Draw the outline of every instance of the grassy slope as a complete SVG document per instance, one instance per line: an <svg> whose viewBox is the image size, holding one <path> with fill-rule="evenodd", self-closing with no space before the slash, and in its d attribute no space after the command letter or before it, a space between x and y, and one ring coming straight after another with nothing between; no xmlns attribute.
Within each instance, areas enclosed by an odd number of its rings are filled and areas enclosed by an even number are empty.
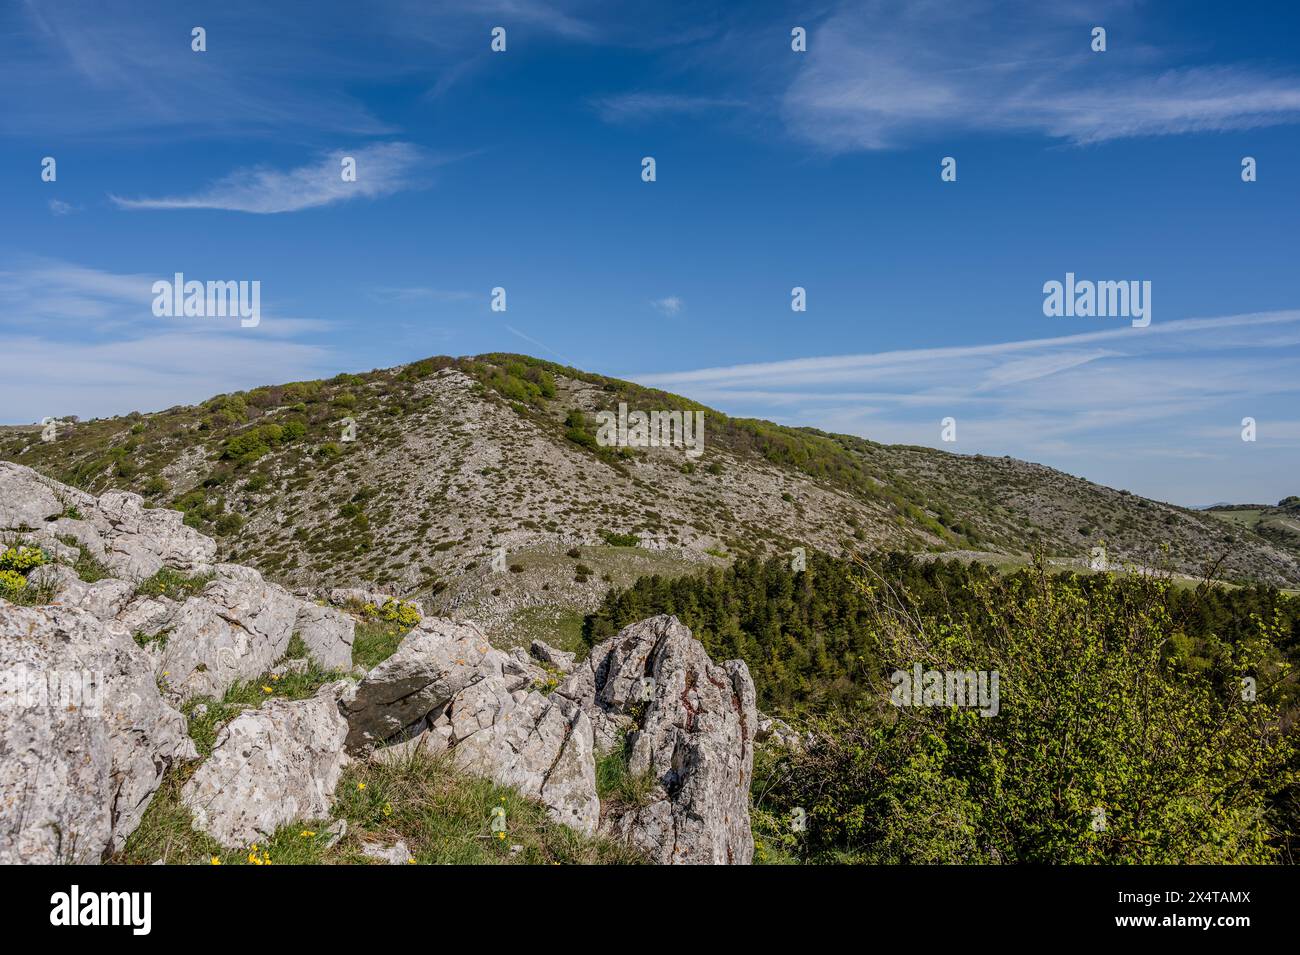
<svg viewBox="0 0 1300 955"><path fill-rule="evenodd" d="M633 408L699 408L681 397L520 356L490 355L472 359L436 358L393 369L258 389L164 412L80 423L47 445L32 431L0 430L0 455L97 493L115 486L140 491L156 503L186 509L188 522L221 539L225 557L254 565L281 581L302 585L374 582L419 596L454 591L463 575L487 567L492 551L589 543L603 531L635 532L696 556L767 552L805 545L837 552L846 542L909 550L953 550L1078 558L1103 540L1114 560L1168 565L1193 575L1226 553L1220 572L1230 578L1296 584L1300 573L1295 554L1247 527L1109 489L1028 462L896 446L708 412L706 454L697 466L663 452L623 452L593 447L591 412L625 401ZM341 442L338 423L345 415L359 422L359 441ZM611 568L592 563L598 579Z"/></svg>

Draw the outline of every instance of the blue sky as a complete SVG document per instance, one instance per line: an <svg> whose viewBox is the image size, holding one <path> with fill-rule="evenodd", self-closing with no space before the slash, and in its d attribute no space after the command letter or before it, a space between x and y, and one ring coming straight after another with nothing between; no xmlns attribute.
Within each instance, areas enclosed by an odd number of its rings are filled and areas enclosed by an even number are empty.
<svg viewBox="0 0 1300 955"><path fill-rule="evenodd" d="M680 392L729 412L967 453L1012 454L1178 504L1274 500L1300 490L1300 326L1296 224L1300 218L1300 12L1290 3L1018 3L630 4L553 2L165 3L96 1L8 3L0 11L0 196L0 422L153 410L259 384L387 366L429 355L521 351ZM261 281L262 322L153 316L151 284L178 271L191 279ZM1042 285L1069 272L1086 279L1151 281L1152 325L1134 329L1125 318L1045 317ZM339 157L357 158L358 182L341 182ZM790 310L791 287L807 288L807 312ZM1258 182L1241 182L1243 156L1258 160ZM957 182L940 181L942 157L957 158ZM657 182L641 181L641 157L656 158ZM957 442L942 443L940 420L957 419ZM1107 51L1090 50L1092 27L1107 29ZM507 312L488 308L495 286L507 289ZM207 52L191 50L192 27L207 29ZM807 29L807 52L790 50L794 26ZM57 159L57 181L40 180L44 156ZM1240 440L1245 416L1257 419L1257 441ZM495 26L506 28L506 52L490 51Z"/></svg>

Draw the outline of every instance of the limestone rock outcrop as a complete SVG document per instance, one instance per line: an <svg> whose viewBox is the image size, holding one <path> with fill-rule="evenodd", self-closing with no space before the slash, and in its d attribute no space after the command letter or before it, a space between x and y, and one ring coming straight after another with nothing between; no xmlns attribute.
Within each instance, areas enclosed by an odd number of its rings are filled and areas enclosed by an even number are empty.
<svg viewBox="0 0 1300 955"><path fill-rule="evenodd" d="M170 769L199 757L179 706L203 720L212 708L194 697L221 698L235 683L263 677L267 684L311 672L307 659L287 656L296 635L314 663L341 676L307 699L270 698L237 713L218 730L213 748L180 790L195 826L231 849L266 840L282 825L329 818L336 786L350 758L390 761L418 750L441 757L461 772L491 779L543 804L553 819L585 834L603 833L637 847L657 862L747 863L753 854L747 807L754 736L778 731L755 714L753 684L743 662L713 663L689 630L673 617L658 617L630 626L582 660L539 639L504 653L474 623L427 617L411 630L391 656L367 672L351 666L356 620L342 609L383 598L365 591L332 591L331 606L303 599L246 566L218 562L215 542L183 524L179 512L146 508L138 495L113 490L96 498L16 465L0 462L0 544L40 548L46 562L24 570L41 606L18 606L0 598L0 862L97 862L122 849ZM597 756L625 746L630 772L650 779L650 798L634 807L600 803L596 779ZM83 555L110 569L110 577L82 579ZM188 578L139 585L165 567ZM404 845L381 855L405 861Z"/></svg>
<svg viewBox="0 0 1300 955"><path fill-rule="evenodd" d="M656 862L667 863L747 864L752 861L753 845L748 809L757 714L753 681L743 661L714 664L702 646L675 616L659 616L635 623L593 649L588 659L556 692L580 704L603 729L607 746L612 727L631 725L627 738L630 773L648 774L654 785L647 805L608 812L600 828L643 849Z"/></svg>
<svg viewBox="0 0 1300 955"><path fill-rule="evenodd" d="M239 714L219 732L211 754L182 789L182 801L193 811L194 825L228 848L240 848L269 837L282 824L328 816L334 791L346 763L342 745L348 728L337 707L338 686L325 685L314 697L296 701L274 700Z"/></svg>
<svg viewBox="0 0 1300 955"><path fill-rule="evenodd" d="M0 599L0 863L93 863L121 848L140 820L166 772L174 763L196 756L183 716L159 696L149 657L122 627L103 621L83 610L58 607L17 607Z"/></svg>

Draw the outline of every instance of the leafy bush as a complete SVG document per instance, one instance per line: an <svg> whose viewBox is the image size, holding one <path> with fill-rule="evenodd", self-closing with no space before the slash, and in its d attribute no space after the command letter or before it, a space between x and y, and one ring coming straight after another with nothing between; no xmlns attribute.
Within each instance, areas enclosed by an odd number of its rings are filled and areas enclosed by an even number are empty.
<svg viewBox="0 0 1300 955"><path fill-rule="evenodd" d="M26 578L15 571L6 569L0 569L0 597L11 600L18 596L27 586Z"/></svg>
<svg viewBox="0 0 1300 955"><path fill-rule="evenodd" d="M866 572L856 581L866 599L879 667L873 669L874 697L857 706L809 718L816 741L800 752L765 755L756 769L756 792L762 792L763 826L802 807L809 823L794 848L812 859L882 863L1262 863L1279 856L1273 798L1296 779L1293 744L1279 725L1279 697L1261 690L1258 699L1243 700L1244 676L1272 688L1284 682L1290 669L1275 648L1283 633L1258 619L1252 633L1223 651L1209 672L1168 653L1168 636L1179 628L1170 612L1170 583L1156 578L1104 578L1087 586L1080 578L1029 574L970 583L979 612L958 617L924 612L882 576ZM992 718L957 706L890 706L887 672L918 664L937 671L992 670L1000 675L1000 708ZM765 835L789 848L790 834L777 831Z"/></svg>
<svg viewBox="0 0 1300 955"><path fill-rule="evenodd" d="M421 615L418 608L414 603L395 600L390 598L377 608L374 604L366 604L363 610L366 614L377 617L382 620L395 623L402 627L409 628L413 627L421 621Z"/></svg>
<svg viewBox="0 0 1300 955"><path fill-rule="evenodd" d="M220 515L215 521L213 526L215 533L219 536L227 536L236 532L243 526L244 518L239 513L228 512Z"/></svg>
<svg viewBox="0 0 1300 955"><path fill-rule="evenodd" d="M284 441L286 433L284 428L276 424L264 424L247 430L226 440L221 457L225 459L233 459L242 464L254 462Z"/></svg>
<svg viewBox="0 0 1300 955"><path fill-rule="evenodd" d="M31 571L48 562L44 552L38 548L26 546L19 544L0 551L0 598L22 605L34 605L48 603L53 597L53 585L33 586L27 578Z"/></svg>
<svg viewBox="0 0 1300 955"><path fill-rule="evenodd" d="M25 576L33 569L48 562L43 551L38 548L19 545L5 549L0 555L0 569L13 572Z"/></svg>

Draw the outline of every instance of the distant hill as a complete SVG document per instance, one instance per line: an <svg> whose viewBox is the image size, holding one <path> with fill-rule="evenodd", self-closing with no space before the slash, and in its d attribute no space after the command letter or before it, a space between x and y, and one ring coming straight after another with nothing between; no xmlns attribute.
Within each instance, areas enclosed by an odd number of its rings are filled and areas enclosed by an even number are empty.
<svg viewBox="0 0 1300 955"><path fill-rule="evenodd" d="M1217 505L1206 511L1236 527L1248 529L1261 538L1268 541L1278 548L1300 558L1300 496L1289 496L1274 506L1258 504L1230 505Z"/></svg>
<svg viewBox="0 0 1300 955"><path fill-rule="evenodd" d="M647 573L679 574L706 565L804 547L835 553L866 547L925 552L948 551L1020 560L1035 552L1083 566L1092 547L1104 544L1112 564L1126 562L1196 574L1216 563L1226 579L1300 585L1294 504L1261 522L1224 518L1239 511L1199 512L1146 499L1010 457L969 456L727 416L667 393L520 355L490 354L471 358L431 358L390 369L261 387L155 413L83 421L60 428L56 441L42 442L39 426L0 430L0 458L25 463L59 480L97 493L112 487L136 490L153 503L185 510L188 522L219 539L224 555L298 588L347 583L376 586L520 627L557 604L593 610L606 590ZM621 401L632 410L704 411L704 453L694 459L679 448L611 448L598 445L596 411L616 410ZM510 573L493 573L492 558L503 547ZM344 418L355 422L355 440L344 440Z"/></svg>

